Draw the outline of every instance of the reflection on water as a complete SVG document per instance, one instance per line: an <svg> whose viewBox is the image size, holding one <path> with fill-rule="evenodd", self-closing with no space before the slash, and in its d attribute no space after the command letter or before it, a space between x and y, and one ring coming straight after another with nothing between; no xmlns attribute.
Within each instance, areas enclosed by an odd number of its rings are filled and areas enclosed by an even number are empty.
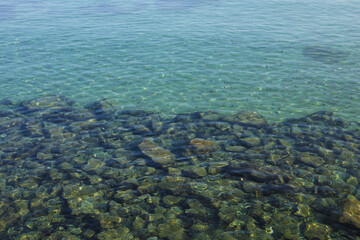
<svg viewBox="0 0 360 240"><path fill-rule="evenodd" d="M331 112L317 112L301 118L270 124L258 112L242 111L233 115L225 115L210 111L181 114L165 119L158 113L135 110L116 110L108 100L102 100L91 103L82 108L75 108L73 100L63 96L45 96L15 104L10 100L1 100L0 126L0 239L190 239L355 239L360 233L360 196L359 192L360 170L360 124L335 117Z"/></svg>

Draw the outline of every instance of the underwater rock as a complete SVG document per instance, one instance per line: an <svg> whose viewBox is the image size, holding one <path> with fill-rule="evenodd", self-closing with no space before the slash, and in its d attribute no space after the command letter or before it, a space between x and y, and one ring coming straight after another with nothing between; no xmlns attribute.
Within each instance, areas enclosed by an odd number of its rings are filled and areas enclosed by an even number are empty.
<svg viewBox="0 0 360 240"><path fill-rule="evenodd" d="M328 160L334 160L335 156L334 152L331 150L324 147L319 146L317 149L318 154L322 156L324 158Z"/></svg>
<svg viewBox="0 0 360 240"><path fill-rule="evenodd" d="M30 209L28 207L29 203L28 205L28 200L27 200L17 199L19 200L15 200L14 203L17 210L17 212L20 216L24 216L30 213Z"/></svg>
<svg viewBox="0 0 360 240"><path fill-rule="evenodd" d="M289 119L283 122L285 123L289 123L294 124L294 123L301 124L305 126L315 125L322 126L346 127L348 124L345 120L338 118L333 117L333 112L327 111L320 111L313 113L303 117L296 119Z"/></svg>
<svg viewBox="0 0 360 240"><path fill-rule="evenodd" d="M68 121L64 116L65 113L72 111L72 106L74 101L66 97L62 96L53 96L49 95L51 96L47 96L21 102L15 109L22 114L29 116L32 116L36 118L51 122L58 123L62 123Z"/></svg>
<svg viewBox="0 0 360 240"><path fill-rule="evenodd" d="M160 189L165 190L176 191L180 191L180 192L184 190L186 182L187 182L187 178L179 176L164 176L159 184Z"/></svg>
<svg viewBox="0 0 360 240"><path fill-rule="evenodd" d="M191 115L193 119L200 119L210 121L217 121L221 120L222 116L219 112L213 111L208 111L204 112L196 112L191 114Z"/></svg>
<svg viewBox="0 0 360 240"><path fill-rule="evenodd" d="M192 178L198 178L203 177L207 175L207 172L205 167L202 167L191 165L187 167L183 167L182 172L182 176Z"/></svg>
<svg viewBox="0 0 360 240"><path fill-rule="evenodd" d="M152 138L145 138L138 146L142 153L151 158L152 161L159 164L164 167L174 164L175 156L168 150L159 146L154 142Z"/></svg>
<svg viewBox="0 0 360 240"><path fill-rule="evenodd" d="M94 158L90 159L89 160L86 165L84 165L82 169L86 172L88 171L92 171L101 169L105 164L105 162L99 159L92 159Z"/></svg>
<svg viewBox="0 0 360 240"><path fill-rule="evenodd" d="M225 150L231 152L241 152L245 150L246 150L246 148L242 146L225 146Z"/></svg>
<svg viewBox="0 0 360 240"><path fill-rule="evenodd" d="M196 167L192 169L192 172L195 174L199 177L203 177L207 175L207 172L205 168L201 167Z"/></svg>
<svg viewBox="0 0 360 240"><path fill-rule="evenodd" d="M138 216L137 215L132 225L135 230L138 230L144 228L146 221L140 217Z"/></svg>
<svg viewBox="0 0 360 240"><path fill-rule="evenodd" d="M162 122L159 120L151 120L151 127L154 131L159 132L161 132L163 128L163 124L164 126L163 122Z"/></svg>
<svg viewBox="0 0 360 240"><path fill-rule="evenodd" d="M189 150L195 154L202 154L215 151L217 148L214 142L209 140L199 138L195 138L190 141L190 147L192 148Z"/></svg>
<svg viewBox="0 0 360 240"><path fill-rule="evenodd" d="M151 133L150 129L145 126L142 124L137 124L139 125L134 125L131 127L131 131L135 134L146 135L148 132L148 135L151 135Z"/></svg>
<svg viewBox="0 0 360 240"><path fill-rule="evenodd" d="M113 215L110 213L106 212L106 213L100 215L99 217L99 221L101 225L102 228L107 229L111 229L116 227L122 222L122 218L118 216L114 215Z"/></svg>
<svg viewBox="0 0 360 240"><path fill-rule="evenodd" d="M321 223L315 222L307 222L305 226L303 232L304 236L308 239L331 240L329 239L333 239L329 236L332 231L332 229L327 225Z"/></svg>
<svg viewBox="0 0 360 240"><path fill-rule="evenodd" d="M224 116L223 119L225 121L237 123L241 125L254 127L257 128L261 128L267 126L268 124L264 117L257 112L253 111L242 111L234 115L228 116Z"/></svg>
<svg viewBox="0 0 360 240"><path fill-rule="evenodd" d="M181 198L175 196L169 195L168 195L163 198L163 202L168 205L173 205L179 202L180 200L181 202Z"/></svg>
<svg viewBox="0 0 360 240"><path fill-rule="evenodd" d="M15 104L15 102L13 100L9 99L1 99L0 101L0 105L6 106L10 106Z"/></svg>
<svg viewBox="0 0 360 240"><path fill-rule="evenodd" d="M274 169L269 167L262 166L250 163L238 163L233 162L223 170L230 174L246 178L253 180L257 182L267 182L274 181L280 183L284 183L289 181L290 177L283 173L278 172Z"/></svg>
<svg viewBox="0 0 360 240"><path fill-rule="evenodd" d="M43 111L48 109L55 110L59 110L65 112L72 110L72 106L74 102L73 100L67 97L63 96L49 95L50 96L46 96L33 99L21 102L19 106L22 107L21 112L24 113L29 113L37 111Z"/></svg>
<svg viewBox="0 0 360 240"><path fill-rule="evenodd" d="M103 99L99 101L96 101L90 104L85 106L85 108L91 111L95 115L98 120L103 120L103 119L107 120L111 119L116 111L116 110L112 105L107 99Z"/></svg>
<svg viewBox="0 0 360 240"><path fill-rule="evenodd" d="M155 192L158 191L158 186L156 184L152 183L144 183L146 184L142 184L136 189L142 194L150 194Z"/></svg>
<svg viewBox="0 0 360 240"><path fill-rule="evenodd" d="M350 224L359 229L360 229L360 201L358 201L355 197L351 196L349 196L348 199L345 200L342 207L342 215L339 219L340 224L341 223L345 223Z"/></svg>
<svg viewBox="0 0 360 240"><path fill-rule="evenodd" d="M70 120L77 121L83 121L95 118L95 114L91 112L87 109L74 109L73 111L65 113L64 116L66 118Z"/></svg>
<svg viewBox="0 0 360 240"><path fill-rule="evenodd" d="M256 137L245 137L247 138L242 138L239 140L241 144L242 145L248 148L259 146L261 143L261 142L260 138Z"/></svg>
<svg viewBox="0 0 360 240"><path fill-rule="evenodd" d="M326 162L320 157L314 154L313 154L306 152L299 152L297 157L296 158L298 161L306 165L313 167L319 167Z"/></svg>
<svg viewBox="0 0 360 240"><path fill-rule="evenodd" d="M166 219L168 220L164 223L158 225L158 235L160 238L164 238L177 240L181 240L186 239L186 231L183 227L184 224L183 223L180 219L176 218L172 219Z"/></svg>
<svg viewBox="0 0 360 240"><path fill-rule="evenodd" d="M305 217L309 217L310 215L310 207L308 205L302 204L298 204L296 208L297 211L294 214L298 216Z"/></svg>
<svg viewBox="0 0 360 240"><path fill-rule="evenodd" d="M7 120L9 120L16 117L21 117L23 116L19 113L17 113L11 110L4 110L0 109L0 124L2 124Z"/></svg>
<svg viewBox="0 0 360 240"><path fill-rule="evenodd" d="M215 161L213 162L211 162L207 163L208 169L207 167L207 172L214 175L219 173L223 171L223 168L229 165L229 163L224 161L223 162L219 162Z"/></svg>
<svg viewBox="0 0 360 240"><path fill-rule="evenodd" d="M107 240L126 239L134 239L134 238L130 232L130 231L128 228L121 226L115 229L111 229L103 231L96 235L97 239L102 240Z"/></svg>
<svg viewBox="0 0 360 240"><path fill-rule="evenodd" d="M360 205L357 199L360 194L357 190L360 176L358 159L360 155L360 130L356 129L357 125L335 118L331 112L318 112L302 118L269 124L256 112L246 111L230 116L214 112L202 112L178 115L174 118L162 119L160 115L144 111L126 110L115 113L115 109L105 101L88 105L88 109L78 108L72 109L71 102L47 98L53 105L39 101L38 105L23 102L21 106L12 106L15 111L20 108L24 112L0 111L0 238L13 239L32 237L39 239L166 239L326 239L330 237L349 236L360 229ZM344 200L350 193L356 197Z"/></svg>
<svg viewBox="0 0 360 240"><path fill-rule="evenodd" d="M94 119L90 119L86 121L80 121L71 123L69 126L72 132L77 133L84 132L82 131L88 130L92 130L97 128L101 128L105 126L105 123L101 121L98 121Z"/></svg>
<svg viewBox="0 0 360 240"><path fill-rule="evenodd" d="M304 238L300 238L300 222L294 218L290 216L290 211L286 209L284 209L274 214L273 218L274 222L273 226L274 230L274 232L277 232L282 234L284 239L294 239L299 240Z"/></svg>
<svg viewBox="0 0 360 240"><path fill-rule="evenodd" d="M307 46L302 50L303 55L316 61L327 64L333 64L341 62L346 60L349 54L348 52L343 51L335 49L332 49L328 47L320 46Z"/></svg>

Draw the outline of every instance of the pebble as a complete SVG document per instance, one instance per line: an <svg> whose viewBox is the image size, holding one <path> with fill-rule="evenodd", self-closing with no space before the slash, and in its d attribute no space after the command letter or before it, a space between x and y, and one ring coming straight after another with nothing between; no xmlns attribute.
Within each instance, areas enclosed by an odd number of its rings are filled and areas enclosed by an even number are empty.
<svg viewBox="0 0 360 240"><path fill-rule="evenodd" d="M319 112L297 119L290 119L277 123L268 123L259 113L252 111L243 111L233 115L226 115L215 112L199 112L187 114L178 114L173 118L166 119L155 113L137 110L116 110L109 100L103 99L82 107L74 107L74 100L61 96L45 96L7 105L5 110L0 110L0 235L7 239L185 239L272 239L276 238L297 239L340 239L344 236L349 236L360 227L360 209L358 188L360 132L355 124L336 118L330 112Z"/></svg>

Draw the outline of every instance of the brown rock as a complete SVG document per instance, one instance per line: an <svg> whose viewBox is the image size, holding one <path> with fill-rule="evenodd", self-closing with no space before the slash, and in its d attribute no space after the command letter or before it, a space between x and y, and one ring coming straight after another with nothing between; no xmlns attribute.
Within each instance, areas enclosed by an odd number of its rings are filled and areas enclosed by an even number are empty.
<svg viewBox="0 0 360 240"><path fill-rule="evenodd" d="M147 138L142 141L142 143L138 145L139 149L143 152L142 153L149 157L155 162L162 165L163 166L167 166L171 165L174 161L175 157L170 151L166 149L161 147L154 143L153 139L149 138Z"/></svg>
<svg viewBox="0 0 360 240"><path fill-rule="evenodd" d="M216 150L216 146L215 143L209 140L199 138L195 138L190 141L191 148L193 153L198 154L203 154L209 152L211 152Z"/></svg>

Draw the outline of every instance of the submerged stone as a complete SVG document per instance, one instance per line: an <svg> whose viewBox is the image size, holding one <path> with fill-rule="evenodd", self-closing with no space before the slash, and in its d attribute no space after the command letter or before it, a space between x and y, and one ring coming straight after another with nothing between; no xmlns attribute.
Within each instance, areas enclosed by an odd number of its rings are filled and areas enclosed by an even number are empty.
<svg viewBox="0 0 360 240"><path fill-rule="evenodd" d="M349 54L348 52L343 51L323 46L308 46L303 49L303 55L307 57L322 63L329 64L335 64L340 62L346 60Z"/></svg>
<svg viewBox="0 0 360 240"><path fill-rule="evenodd" d="M303 232L304 236L308 239L331 240L330 234L332 231L332 229L328 226L324 224L316 222L310 222L306 224L304 229Z"/></svg>
<svg viewBox="0 0 360 240"><path fill-rule="evenodd" d="M152 161L161 165L162 166L169 166L173 164L175 159L176 159L174 155L168 150L159 146L150 138L145 138L138 146L142 153L151 158Z"/></svg>
<svg viewBox="0 0 360 240"><path fill-rule="evenodd" d="M202 154L215 151L216 150L216 146L214 142L213 141L199 138L195 138L190 141L191 151L196 154Z"/></svg>
<svg viewBox="0 0 360 240"><path fill-rule="evenodd" d="M294 214L298 216L305 217L309 217L310 215L310 207L308 205L302 204L298 204L297 209L296 207L297 211Z"/></svg>
<svg viewBox="0 0 360 240"><path fill-rule="evenodd" d="M202 167L194 167L196 168L192 169L193 173L200 177L203 177L207 175L206 169Z"/></svg>
<svg viewBox="0 0 360 240"><path fill-rule="evenodd" d="M360 229L360 201L359 201L355 198L350 196L349 198L344 201L342 208L342 215L339 219L340 224L341 223L345 223L350 224L359 229Z"/></svg>
<svg viewBox="0 0 360 240"><path fill-rule="evenodd" d="M70 120L79 121L84 121L86 120L95 118L95 114L94 114L87 109L75 109L72 111L64 114L64 117L70 119Z"/></svg>
<svg viewBox="0 0 360 240"><path fill-rule="evenodd" d="M298 161L306 165L313 167L319 167L325 163L325 161L320 157L316 155L306 152L301 152L297 158Z"/></svg>
<svg viewBox="0 0 360 240"><path fill-rule="evenodd" d="M48 95L50 96L47 96L41 97L26 101L21 102L20 105L21 106L25 108L24 110L28 112L40 111L48 109L56 109L60 110L69 111L73 108L70 107L73 105L74 101L71 99L64 96Z"/></svg>
<svg viewBox="0 0 360 240"><path fill-rule="evenodd" d="M225 149L226 151L235 152L241 152L245 150L246 150L246 148L242 146L226 146Z"/></svg>
<svg viewBox="0 0 360 240"><path fill-rule="evenodd" d="M116 110L110 102L106 99L102 99L102 100L94 102L86 106L85 107L91 111L95 115L97 119L111 119L116 111Z"/></svg>
<svg viewBox="0 0 360 240"><path fill-rule="evenodd" d="M360 142L360 130L345 128L346 122L334 118L331 112L319 112L299 119L286 121L278 124L269 124L257 112L245 111L229 117L215 112L180 114L174 118L162 119L159 114L127 109L115 114L115 110L106 100L88 105L88 109L73 109L70 101L54 97L21 104L22 111L0 111L0 236L6 239L31 238L32 232L37 231L36 238L62 239L207 239L211 238L228 239L328 239L332 230L329 226L334 226L334 234L330 237L349 236L360 228L360 202L354 197L343 200L350 194L360 197L357 189L360 175L358 159Z"/></svg>
<svg viewBox="0 0 360 240"><path fill-rule="evenodd" d="M227 121L231 122L235 122L242 125L249 126L257 128L261 128L267 126L268 124L267 122L262 115L255 111L242 111L232 116L228 116L224 117L224 120Z"/></svg>
<svg viewBox="0 0 360 240"><path fill-rule="evenodd" d="M168 205L173 205L177 203L182 199L180 198L175 196L169 195L168 195L163 198L163 202Z"/></svg>
<svg viewBox="0 0 360 240"><path fill-rule="evenodd" d="M260 138L256 137L248 137L244 138L241 138L240 141L241 144L248 148L259 146L261 143L261 142Z"/></svg>

